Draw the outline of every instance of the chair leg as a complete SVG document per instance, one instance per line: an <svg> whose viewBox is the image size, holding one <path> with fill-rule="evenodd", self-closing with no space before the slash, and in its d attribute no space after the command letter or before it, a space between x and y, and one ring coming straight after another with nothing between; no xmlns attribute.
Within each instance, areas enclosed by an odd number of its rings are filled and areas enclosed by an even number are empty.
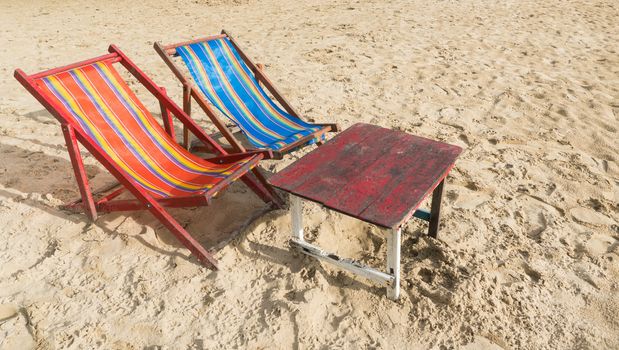
<svg viewBox="0 0 619 350"><path fill-rule="evenodd" d="M189 117L191 114L191 87L188 85L183 85L183 110ZM189 131L185 125L183 123L183 144L182 144L184 148L189 149L190 144L189 137Z"/></svg>
<svg viewBox="0 0 619 350"><path fill-rule="evenodd" d="M160 101L160 105L161 113L162 118L165 131L166 131L174 141L176 141L176 137L174 129L173 121L172 117L170 113L163 103L163 102ZM166 89L161 87L163 95L167 95Z"/></svg>
<svg viewBox="0 0 619 350"><path fill-rule="evenodd" d="M440 210L442 198L443 189L445 180L443 179L434 190L433 193L431 207L431 214L429 224L429 228L428 232L429 236L433 238L437 238L438 234L439 223L440 215Z"/></svg>
<svg viewBox="0 0 619 350"><path fill-rule="evenodd" d="M273 198L274 199L274 203L279 207L277 208L282 208L284 203L280 196L278 194L273 187L269 184L267 180L262 173L260 169L256 167L252 170L255 175L258 179L269 192Z"/></svg>
<svg viewBox="0 0 619 350"><path fill-rule="evenodd" d="M85 212L89 219L94 222L97 218L97 212L92 193L89 186L87 177L79 149L76 137L72 126L64 124L62 128L63 133L74 172L82 200L82 205Z"/></svg>
<svg viewBox="0 0 619 350"><path fill-rule="evenodd" d="M90 192L93 199L101 196L98 200L95 201L95 207L99 207L101 201L108 201L114 198L118 195L122 193L125 189L119 182L116 182L98 189ZM79 198L71 202L66 203L60 206L61 209L65 210L83 212L83 198L80 196ZM102 198L101 195L106 194ZM108 193L113 190L115 191Z"/></svg>
<svg viewBox="0 0 619 350"><path fill-rule="evenodd" d="M283 200L279 196L272 186L268 183L266 179L257 166L252 169L253 174L258 181L260 186L263 190L261 191L266 191L266 193L268 200L273 202L278 208L283 208Z"/></svg>
<svg viewBox="0 0 619 350"><path fill-rule="evenodd" d="M217 262L213 256L197 241L159 204L153 199L138 195L137 197L145 203L148 210L189 250L194 255L198 258L198 260L208 268L215 271L218 270Z"/></svg>
<svg viewBox="0 0 619 350"><path fill-rule="evenodd" d="M105 156L101 154L97 148L89 147L88 143L84 143L85 147L117 178L119 182L123 185L141 202L145 205L147 210L157 218L168 230L208 268L214 270L218 270L217 262L211 254L182 227L158 202L141 189ZM92 218L96 218L96 209L92 195L89 189L86 176L81 158L79 156L79 150L75 133L71 126L67 125L62 126L63 131L79 187L84 200L84 207L87 212Z"/></svg>
<svg viewBox="0 0 619 350"><path fill-rule="evenodd" d="M387 273L395 278L394 279L391 285L387 286L387 297L392 300L396 300L399 298L400 290L400 251L401 231L401 227L396 229L393 229L387 239Z"/></svg>
<svg viewBox="0 0 619 350"><path fill-rule="evenodd" d="M262 200L266 203L272 202L273 201L270 195L267 190L262 187L256 180L257 179L252 178L250 174L245 174L245 175L241 177L241 180Z"/></svg>

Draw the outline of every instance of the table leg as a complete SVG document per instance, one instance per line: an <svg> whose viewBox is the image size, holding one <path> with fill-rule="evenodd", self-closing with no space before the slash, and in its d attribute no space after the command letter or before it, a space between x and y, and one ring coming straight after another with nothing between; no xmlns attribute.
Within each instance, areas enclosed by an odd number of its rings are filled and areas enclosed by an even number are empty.
<svg viewBox="0 0 619 350"><path fill-rule="evenodd" d="M290 195L291 208L292 230L292 238L300 241L304 241L303 227L302 218L302 200L299 196Z"/></svg>
<svg viewBox="0 0 619 350"><path fill-rule="evenodd" d="M439 225L440 213L440 209L441 205L444 182L445 180L443 179L434 190L433 193L431 207L431 214L429 224L429 228L428 232L429 236L433 238L437 238Z"/></svg>
<svg viewBox="0 0 619 350"><path fill-rule="evenodd" d="M356 261L349 259L340 257L336 254L325 252L319 247L308 243L304 241L304 236L302 218L302 200L299 196L290 195L290 205L292 226L291 241L291 245L306 254L341 267L354 273L378 282L387 286L387 298L394 300L398 300L400 292L400 263L401 229L392 229L387 238L387 273L381 272L368 267Z"/></svg>
<svg viewBox="0 0 619 350"><path fill-rule="evenodd" d="M395 278L390 283L387 287L387 296L389 299L396 300L399 298L400 290L400 255L401 227L396 229L393 229L387 239L387 273Z"/></svg>

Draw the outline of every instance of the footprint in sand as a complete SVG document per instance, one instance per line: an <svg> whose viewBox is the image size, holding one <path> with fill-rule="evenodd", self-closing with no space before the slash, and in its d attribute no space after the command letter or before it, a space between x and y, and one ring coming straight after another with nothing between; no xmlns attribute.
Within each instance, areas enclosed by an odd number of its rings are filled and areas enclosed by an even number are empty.
<svg viewBox="0 0 619 350"><path fill-rule="evenodd" d="M610 225L614 223L614 221L606 216L594 210L587 208L577 207L570 210L570 213L575 220L579 222L586 223L597 226Z"/></svg>
<svg viewBox="0 0 619 350"><path fill-rule="evenodd" d="M1 325L10 320L15 319L14 321L9 322L7 332L5 333L6 337L5 339L0 338L0 346L4 349L35 349L35 343L32 338L31 331L28 327L28 321L23 317L16 319L15 318L21 316L17 306L12 304L2 304L0 307L0 325Z"/></svg>
<svg viewBox="0 0 619 350"><path fill-rule="evenodd" d="M459 209L471 210L477 208L490 199L490 196L482 192L476 191L471 190L467 188L458 186L453 186L452 190L457 190L458 192L456 197L457 199L452 206Z"/></svg>
<svg viewBox="0 0 619 350"><path fill-rule="evenodd" d="M598 234L593 234L585 243L584 247L587 253L591 256L599 256L611 252L613 244L616 241L611 237L606 235Z"/></svg>
<svg viewBox="0 0 619 350"><path fill-rule="evenodd" d="M17 316L18 312L18 310L16 306L11 304L4 304L0 305L0 324L4 322L5 321Z"/></svg>

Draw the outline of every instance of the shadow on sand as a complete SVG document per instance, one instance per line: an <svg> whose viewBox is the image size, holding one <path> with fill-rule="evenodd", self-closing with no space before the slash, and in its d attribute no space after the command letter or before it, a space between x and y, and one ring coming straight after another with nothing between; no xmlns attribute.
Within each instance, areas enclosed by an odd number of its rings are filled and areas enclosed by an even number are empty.
<svg viewBox="0 0 619 350"><path fill-rule="evenodd" d="M177 250L183 247L169 231L147 211L117 212L100 215L95 223L91 223L85 215L60 209L60 205L50 205L29 195L35 193L52 197L65 203L79 198L79 192L75 181L71 164L68 159L48 154L43 151L33 151L17 146L0 142L0 167L3 171L1 183L6 189L13 189L24 194L20 195L14 192L0 189L0 196L15 199L22 203L60 218L76 223L82 222L87 224L86 230L93 224L110 235L118 235L117 229L123 224L122 217L129 217L139 225L143 226L142 231L149 227L153 229L158 240L170 246L169 250L157 247L145 240L140 234L145 232L136 232L127 235L148 248L171 257L181 258L196 264L200 264L187 250ZM218 195L210 207L173 208L167 210L190 234L208 250L215 251L220 249L255 221L260 221L265 213L271 210L271 206L263 202L240 181ZM116 181L104 168L97 165L85 165L92 191ZM36 140L20 139L25 143L38 144L44 148L61 149L65 146L51 145ZM92 157L87 152L81 152L84 158ZM131 194L124 194L122 198L131 198Z"/></svg>

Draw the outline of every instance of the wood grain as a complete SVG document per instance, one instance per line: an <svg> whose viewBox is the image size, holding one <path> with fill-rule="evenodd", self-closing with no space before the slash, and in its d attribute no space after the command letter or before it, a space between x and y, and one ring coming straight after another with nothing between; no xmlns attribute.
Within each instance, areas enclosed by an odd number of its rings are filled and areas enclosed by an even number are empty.
<svg viewBox="0 0 619 350"><path fill-rule="evenodd" d="M408 219L419 205L447 174L462 151L460 147L372 125L359 123L353 126L275 175L269 180L272 185L286 191L321 204L329 208L368 222L387 228L396 228Z"/></svg>

